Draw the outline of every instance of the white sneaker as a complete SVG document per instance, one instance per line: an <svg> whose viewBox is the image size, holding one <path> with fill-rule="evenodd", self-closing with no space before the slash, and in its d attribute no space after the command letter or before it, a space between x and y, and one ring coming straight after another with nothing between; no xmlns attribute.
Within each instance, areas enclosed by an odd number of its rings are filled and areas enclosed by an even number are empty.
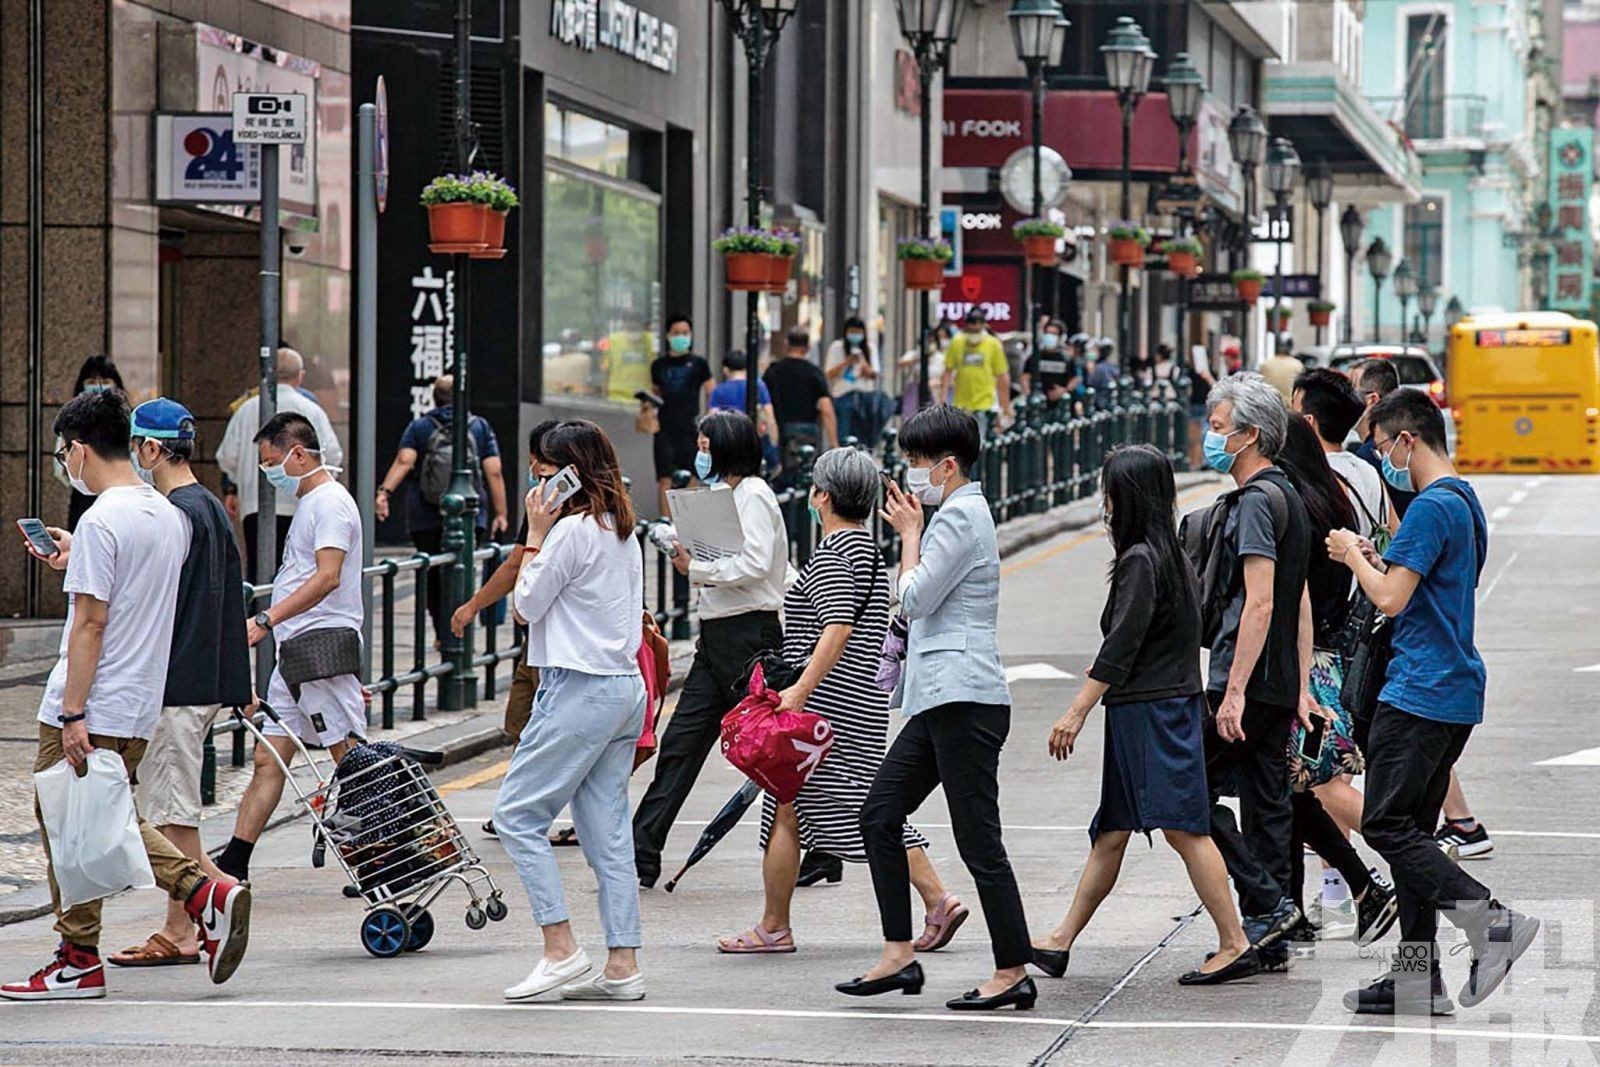
<svg viewBox="0 0 1600 1067"><path fill-rule="evenodd" d="M589 979L563 986L560 991L561 1000L586 1001L637 1001L645 998L646 988L642 974L638 973L623 979L609 979L602 973Z"/></svg>
<svg viewBox="0 0 1600 1067"><path fill-rule="evenodd" d="M1346 940L1355 936L1357 925L1357 906L1354 900L1348 897L1335 904L1321 901L1321 913L1323 921L1320 930L1320 940Z"/></svg>
<svg viewBox="0 0 1600 1067"><path fill-rule="evenodd" d="M592 963L584 950L580 947L570 957L553 962L543 957L524 981L503 990L506 1000L524 1000L550 992L570 983L588 973L592 968Z"/></svg>

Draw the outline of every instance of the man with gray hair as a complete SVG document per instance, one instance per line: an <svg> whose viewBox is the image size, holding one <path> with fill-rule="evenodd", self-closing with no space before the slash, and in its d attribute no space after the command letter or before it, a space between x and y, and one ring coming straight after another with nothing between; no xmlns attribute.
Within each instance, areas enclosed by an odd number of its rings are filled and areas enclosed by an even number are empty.
<svg viewBox="0 0 1600 1067"><path fill-rule="evenodd" d="M1278 391L1258 373L1242 373L1225 378L1212 389L1207 402L1208 427L1203 446L1207 466L1232 478L1236 487L1219 506L1223 535L1212 551L1226 552L1227 602L1205 636L1211 654L1207 692L1214 718L1206 734L1207 774L1212 793L1212 833L1237 888L1246 932L1270 970L1287 966L1287 943L1279 940L1301 918L1290 893L1292 811L1286 753L1290 730L1297 714L1309 730L1313 702L1308 689L1313 630L1307 578L1312 536L1308 514L1294 487L1274 461L1285 441L1289 414ZM1243 833L1219 798L1222 791L1237 792Z"/></svg>

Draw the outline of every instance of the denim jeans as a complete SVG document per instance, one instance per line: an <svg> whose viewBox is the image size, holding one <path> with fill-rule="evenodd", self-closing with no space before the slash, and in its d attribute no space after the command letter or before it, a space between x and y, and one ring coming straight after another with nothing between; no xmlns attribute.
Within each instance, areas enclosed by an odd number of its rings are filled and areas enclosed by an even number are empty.
<svg viewBox="0 0 1600 1067"><path fill-rule="evenodd" d="M562 668L546 668L540 672L540 687L492 813L496 831L523 881L537 925L546 926L569 919L556 859L547 836L553 819L569 802L581 848L598 881L600 915L609 948L635 948L641 945L641 925L627 785L644 716L646 695L639 675L599 676Z"/></svg>

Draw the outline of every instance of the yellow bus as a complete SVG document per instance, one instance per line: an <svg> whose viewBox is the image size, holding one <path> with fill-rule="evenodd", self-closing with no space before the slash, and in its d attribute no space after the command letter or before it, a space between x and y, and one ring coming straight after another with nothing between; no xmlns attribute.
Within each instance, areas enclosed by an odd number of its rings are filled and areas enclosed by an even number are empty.
<svg viewBox="0 0 1600 1067"><path fill-rule="evenodd" d="M1458 432L1457 467L1465 472L1527 472L1600 473L1600 354L1595 323L1555 311L1465 316L1449 331L1447 369L1449 397Z"/></svg>

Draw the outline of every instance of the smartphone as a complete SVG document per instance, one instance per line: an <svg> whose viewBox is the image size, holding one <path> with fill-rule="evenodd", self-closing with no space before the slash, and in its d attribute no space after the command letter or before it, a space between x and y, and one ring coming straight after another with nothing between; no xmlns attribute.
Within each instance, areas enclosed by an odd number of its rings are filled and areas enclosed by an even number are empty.
<svg viewBox="0 0 1600 1067"><path fill-rule="evenodd" d="M59 549L43 522L37 518L20 518L16 523L34 550L42 557L51 558L59 554Z"/></svg>
<svg viewBox="0 0 1600 1067"><path fill-rule="evenodd" d="M634 395L635 399L642 403L646 403L651 405L658 409L664 406L664 400L660 397L644 390L638 390Z"/></svg>
<svg viewBox="0 0 1600 1067"><path fill-rule="evenodd" d="M1300 748L1300 754L1303 759L1314 762L1320 760L1326 731L1330 719L1320 715L1312 715L1312 727L1303 733Z"/></svg>
<svg viewBox="0 0 1600 1067"><path fill-rule="evenodd" d="M574 466L568 465L546 480L544 498L548 506L554 508L559 507L580 490L582 483Z"/></svg>

